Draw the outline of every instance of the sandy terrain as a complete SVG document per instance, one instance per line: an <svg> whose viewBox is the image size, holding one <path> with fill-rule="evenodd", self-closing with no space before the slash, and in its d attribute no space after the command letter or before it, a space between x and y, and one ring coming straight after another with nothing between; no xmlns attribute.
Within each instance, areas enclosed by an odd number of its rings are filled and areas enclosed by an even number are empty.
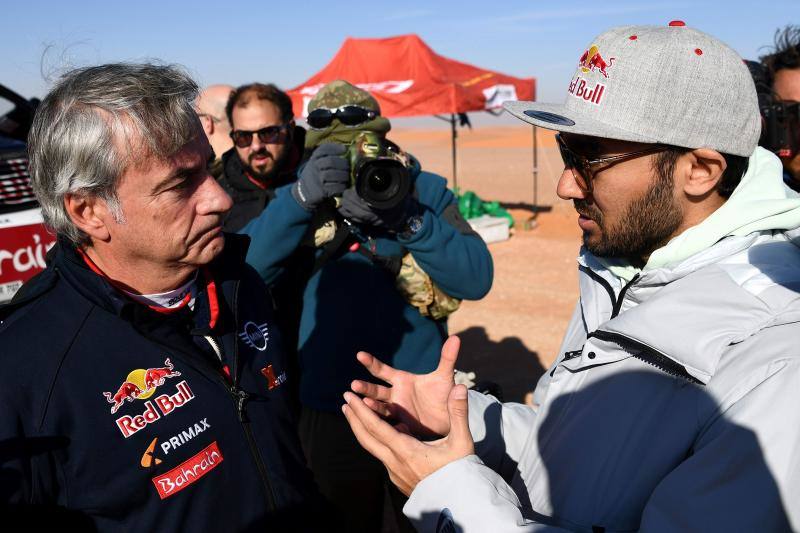
<svg viewBox="0 0 800 533"><path fill-rule="evenodd" d="M490 245L495 267L494 287L482 301L465 303L450 319L450 331L460 335L463 343L459 368L477 371L479 380L492 380L502 385L506 400L520 401L525 392L533 387L535 380L554 359L577 297L577 274L575 258L580 242L577 217L570 203L557 199L555 187L562 168L552 133L539 130L539 173L536 209L533 209L532 128L523 127L488 127L459 131L458 158L458 186L463 190L472 190L485 200L497 200L508 206L517 223L511 240ZM443 124L442 130L394 130L389 137L418 157L424 169L439 173L452 181L450 130ZM537 212L532 229L526 229L526 223Z"/></svg>

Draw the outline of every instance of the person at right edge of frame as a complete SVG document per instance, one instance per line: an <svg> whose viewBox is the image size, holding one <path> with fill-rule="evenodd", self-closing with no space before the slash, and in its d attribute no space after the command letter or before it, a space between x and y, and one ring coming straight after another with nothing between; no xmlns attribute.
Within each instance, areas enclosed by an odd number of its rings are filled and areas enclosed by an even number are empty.
<svg viewBox="0 0 800 533"><path fill-rule="evenodd" d="M783 183L780 159L757 144L761 127L755 85L741 57L717 39L675 20L666 26L622 26L602 33L582 50L563 105L509 101L505 109L525 122L556 131L564 168L556 188L560 198L573 202L584 241L578 259L580 297L557 357L534 390L534 406L506 404L453 385L452 372L460 342L453 337L444 347L438 371L415 377L384 365L364 352L356 357L390 387L357 381L346 395L343 410L359 442L385 464L394 483L410 497L403 510L420 531L501 532L577 531L787 531L800 529L800 427L796 420L800 396L800 198Z"/></svg>
<svg viewBox="0 0 800 533"><path fill-rule="evenodd" d="M480 299L490 290L493 274L492 258L485 244L460 215L457 203L444 178L422 170L418 161L385 138L390 126L373 95L340 79L324 86L308 104L307 160L294 184L279 189L265 211L241 230L253 239L247 259L273 290L285 280L284 271L294 265L297 254L311 258L306 266L298 344L301 411L299 433L308 462L321 491L344 516L347 532L380 532L385 508L395 509L401 531L413 530L400 511L406 499L388 482L385 468L358 445L340 411L341 396L352 380L370 376L352 357L356 350L368 347L393 365L413 373L426 373L435 369L439 352L447 336L447 317L458 305L458 299ZM389 494L391 506L384 505L384 495Z"/></svg>

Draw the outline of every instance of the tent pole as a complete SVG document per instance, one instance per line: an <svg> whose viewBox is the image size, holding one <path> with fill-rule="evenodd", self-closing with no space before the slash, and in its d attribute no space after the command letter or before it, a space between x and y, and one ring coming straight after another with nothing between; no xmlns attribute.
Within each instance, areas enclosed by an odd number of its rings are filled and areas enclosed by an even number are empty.
<svg viewBox="0 0 800 533"><path fill-rule="evenodd" d="M532 136L533 134L532 142L533 170L532 168L533 176L533 195L532 218L535 219L538 214L538 149L537 130L536 126L532 126Z"/></svg>
<svg viewBox="0 0 800 533"><path fill-rule="evenodd" d="M457 151L456 142L457 133L456 126L456 115L451 113L451 132L452 154L453 180L453 188L456 189L457 187L457 176L456 149Z"/></svg>

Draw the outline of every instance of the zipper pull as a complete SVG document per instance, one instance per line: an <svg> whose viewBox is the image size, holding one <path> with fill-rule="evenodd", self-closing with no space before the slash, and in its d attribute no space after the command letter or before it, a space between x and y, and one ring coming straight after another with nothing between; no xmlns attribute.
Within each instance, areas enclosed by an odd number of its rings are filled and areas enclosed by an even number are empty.
<svg viewBox="0 0 800 533"><path fill-rule="evenodd" d="M235 388L231 390L232 395L236 398L237 404L237 409L239 417L240 422L248 422L249 420L246 413L245 405L249 397L248 393L242 390L236 389Z"/></svg>

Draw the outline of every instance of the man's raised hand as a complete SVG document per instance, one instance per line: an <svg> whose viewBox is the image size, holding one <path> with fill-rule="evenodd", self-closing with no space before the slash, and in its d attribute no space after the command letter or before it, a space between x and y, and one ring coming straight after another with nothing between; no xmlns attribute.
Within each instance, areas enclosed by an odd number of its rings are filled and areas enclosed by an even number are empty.
<svg viewBox="0 0 800 533"><path fill-rule="evenodd" d="M398 429L426 438L444 436L450 432L450 419L447 406L449 393L454 386L454 369L461 341L455 336L450 336L443 346L439 364L435 370L429 374L419 375L399 370L381 362L376 358L365 352L358 352L357 358L373 376L389 384L389 387L357 380L352 382L351 387L354 392L364 396L364 404L383 417L398 422Z"/></svg>
<svg viewBox="0 0 800 533"><path fill-rule="evenodd" d="M346 404L341 408L359 443L386 466L392 481L406 496L410 495L420 481L446 465L474 453L474 445L468 423L468 411L467 390L465 386L459 385L451 388L445 401L449 432L446 437L431 442L422 442L409 435L401 433L379 417L357 396L349 392L345 393Z"/></svg>

